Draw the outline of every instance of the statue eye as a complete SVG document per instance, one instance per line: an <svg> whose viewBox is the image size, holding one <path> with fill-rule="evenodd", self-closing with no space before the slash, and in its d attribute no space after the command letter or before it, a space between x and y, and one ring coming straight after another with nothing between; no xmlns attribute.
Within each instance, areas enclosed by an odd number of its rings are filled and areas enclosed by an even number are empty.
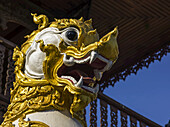
<svg viewBox="0 0 170 127"><path fill-rule="evenodd" d="M69 40L73 41L77 39L78 35L76 31L72 30L66 32L66 36Z"/></svg>
<svg viewBox="0 0 170 127"><path fill-rule="evenodd" d="M65 29L64 29L62 33L61 32L61 37L62 37L66 45L70 46L73 45L71 46L76 46L77 44L78 39L79 35L79 30L77 28L73 27L69 27Z"/></svg>

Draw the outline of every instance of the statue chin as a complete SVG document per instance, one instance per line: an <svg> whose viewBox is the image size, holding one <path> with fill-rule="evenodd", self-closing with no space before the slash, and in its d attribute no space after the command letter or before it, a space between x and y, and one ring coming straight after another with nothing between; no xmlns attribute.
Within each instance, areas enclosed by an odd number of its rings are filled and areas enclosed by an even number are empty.
<svg viewBox="0 0 170 127"><path fill-rule="evenodd" d="M26 115L25 121L39 121L44 123L50 127L70 127L70 124L73 127L84 127L74 118L72 118L71 114L66 110L62 111L50 110L47 111L37 112L30 114ZM16 126L14 127L19 127L18 122L18 120L17 120L12 123Z"/></svg>

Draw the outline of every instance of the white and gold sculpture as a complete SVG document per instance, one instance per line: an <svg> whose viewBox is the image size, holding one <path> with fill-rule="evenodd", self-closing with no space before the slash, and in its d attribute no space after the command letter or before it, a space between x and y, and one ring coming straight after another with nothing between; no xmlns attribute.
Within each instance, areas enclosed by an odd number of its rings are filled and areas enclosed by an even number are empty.
<svg viewBox="0 0 170 127"><path fill-rule="evenodd" d="M32 14L35 23L38 24L38 29L32 32L29 36L25 36L29 39L21 46L21 51L17 46L14 50L13 57L15 61L15 81L13 84L14 88L11 92L10 104L4 116L4 120L0 127L72 127L72 126L76 127L87 126L83 116L83 111L88 104L95 99L99 90L99 85L95 83L96 80L100 80L104 72L110 69L117 59L118 57L118 48L116 39L118 34L117 27L112 31L100 39L97 32L92 28L92 20L83 21L83 18L79 19L55 19L55 21L49 23L48 18L44 15L40 15Z"/></svg>

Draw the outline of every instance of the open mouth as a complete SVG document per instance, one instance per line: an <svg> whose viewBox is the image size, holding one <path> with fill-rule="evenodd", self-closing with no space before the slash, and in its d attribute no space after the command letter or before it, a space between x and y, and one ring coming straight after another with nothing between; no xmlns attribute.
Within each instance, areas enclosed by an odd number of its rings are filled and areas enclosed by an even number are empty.
<svg viewBox="0 0 170 127"><path fill-rule="evenodd" d="M68 55L64 54L63 61L64 64L59 68L58 73L57 72L58 77L69 80L75 87L79 87L86 90L86 91L94 93L97 93L99 89L99 85L97 83L96 85L96 80L100 80L102 77L102 73L108 70L112 65L112 61L108 60L100 55L93 51L90 54L80 59L75 59L75 58L71 56L66 56Z"/></svg>

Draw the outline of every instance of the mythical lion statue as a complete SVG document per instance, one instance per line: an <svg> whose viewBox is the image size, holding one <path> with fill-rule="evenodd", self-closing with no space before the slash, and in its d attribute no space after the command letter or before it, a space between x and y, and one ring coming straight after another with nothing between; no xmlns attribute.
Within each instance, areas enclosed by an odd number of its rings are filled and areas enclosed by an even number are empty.
<svg viewBox="0 0 170 127"><path fill-rule="evenodd" d="M14 50L13 57L15 61L15 81L13 84L14 88L11 92L10 104L4 116L4 120L0 127L72 127L70 126L78 127L87 126L84 120L83 111L88 104L95 99L99 90L99 85L94 82L101 79L104 72L110 69L117 59L119 53L116 39L118 34L117 27L112 31L100 39L98 34L92 26L92 19L85 21L82 18L78 19L55 19L55 21L49 23L48 18L44 15L32 14L34 22L38 25L38 29L32 32L31 34L26 36L27 40L21 47L21 51L17 46Z"/></svg>

